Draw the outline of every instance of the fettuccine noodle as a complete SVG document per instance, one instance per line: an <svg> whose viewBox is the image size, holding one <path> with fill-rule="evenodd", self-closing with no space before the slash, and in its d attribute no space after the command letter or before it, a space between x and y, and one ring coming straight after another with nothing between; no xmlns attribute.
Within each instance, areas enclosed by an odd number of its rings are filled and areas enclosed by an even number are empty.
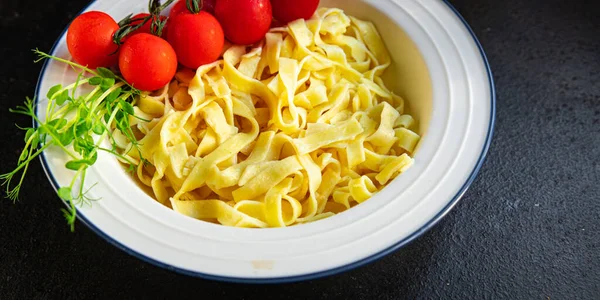
<svg viewBox="0 0 600 300"><path fill-rule="evenodd" d="M198 219L235 227L283 227L322 219L348 209L368 199L413 164L412 154L420 138L414 131L415 122L411 116L404 113L404 100L385 87L380 76L390 64L390 56L373 24L346 15L340 9L320 9L311 20L296 20L286 27L272 29L261 44L251 47L235 45L227 47L222 59L193 71L180 70L171 84L155 94L139 96L135 109L136 115L151 122L131 119L141 137L138 152L116 130L114 137L127 158L138 163L137 176L140 182L150 187L156 200L182 214ZM149 164L140 163L140 156L148 160Z"/></svg>

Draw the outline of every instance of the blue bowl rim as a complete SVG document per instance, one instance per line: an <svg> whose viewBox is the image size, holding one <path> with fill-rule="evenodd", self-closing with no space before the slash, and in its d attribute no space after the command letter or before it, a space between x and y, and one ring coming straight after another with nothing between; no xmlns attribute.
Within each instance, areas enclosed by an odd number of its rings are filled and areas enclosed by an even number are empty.
<svg viewBox="0 0 600 300"><path fill-rule="evenodd" d="M314 273L294 276L271 278L243 278L212 275L180 268L162 262L149 257L126 246L105 233L91 222L82 214L77 213L77 218L94 232L112 245L141 260L156 266L185 275L219 281L236 283L269 284L296 282L317 279L349 271L377 260L395 251L411 242L433 227L438 222L455 206L475 179L485 160L490 146L494 131L496 107L496 92L492 72L486 55L481 44L471 28L466 21L453 5L447 0L442 1L456 14L468 31L476 44L486 68L491 94L491 116L485 143L476 165L466 181L448 204L431 220L410 235L398 242L370 256L346 265ZM60 187L50 170L44 153L39 156L44 170L48 176L55 191ZM49 61L47 60L42 67L35 90L36 100L40 99L39 92L41 81L46 71ZM55 41L49 53L54 53L60 38ZM82 13L98 0L92 0L78 15ZM60 36L64 35L68 28L68 24ZM35 120L33 126L37 127Z"/></svg>

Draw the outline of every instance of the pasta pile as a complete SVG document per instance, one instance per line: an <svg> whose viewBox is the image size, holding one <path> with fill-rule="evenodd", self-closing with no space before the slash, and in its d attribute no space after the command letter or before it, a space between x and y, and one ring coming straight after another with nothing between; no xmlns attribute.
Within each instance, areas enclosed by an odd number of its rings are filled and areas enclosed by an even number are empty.
<svg viewBox="0 0 600 300"><path fill-rule="evenodd" d="M135 113L150 122L131 119L140 136L138 152L115 131L115 137L125 156L138 164L137 176L142 183L150 187L156 199L179 213L198 219L235 227L282 227L314 221L334 215L368 199L414 162L411 156L420 137L413 131L415 120L404 112L404 100L386 88L380 76L390 64L390 56L373 24L345 15L342 10L321 8L310 20L297 20L285 27L272 29L261 44L250 47L230 44L224 52L223 59L199 68L195 73L189 70L179 71L171 84L153 95L142 95L136 102ZM140 155L150 163L140 163Z"/></svg>

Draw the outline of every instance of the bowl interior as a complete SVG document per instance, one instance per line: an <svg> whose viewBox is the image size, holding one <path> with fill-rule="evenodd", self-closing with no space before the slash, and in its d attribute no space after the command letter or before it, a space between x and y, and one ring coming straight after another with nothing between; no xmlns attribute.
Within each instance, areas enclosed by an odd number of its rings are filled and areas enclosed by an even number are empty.
<svg viewBox="0 0 600 300"><path fill-rule="evenodd" d="M392 59L391 65L383 75L385 85L405 100L405 113L411 114L416 121L416 131L419 135L427 137L426 131L429 127L432 113L433 101L433 89L429 70L422 54L415 43L396 21L370 1L322 0L320 7L340 8L347 14L373 23L377 29ZM101 153L99 161L93 168L95 173L110 187L118 190L127 195L130 200L141 199L152 207L159 206L162 211L173 212L170 208L165 207L153 200L149 189L145 188L118 163L113 157L108 154ZM43 91L53 84L60 83L64 85L75 81L77 77L77 72L73 72L68 66L54 62L51 62L42 79L47 79L41 87ZM117 20L125 16L128 11L143 11L147 9L138 1L104 9ZM55 55L67 59L71 59L64 43L64 35L55 48ZM68 159L63 153L50 149L48 157L58 165L65 165L61 162ZM420 155L421 141L417 146L414 159L426 161L431 157L430 151L425 151ZM59 174L65 178L71 177L73 172L59 169L52 173ZM368 201L339 214L344 215L365 206ZM399 187L407 186L416 178L414 173ZM368 210L357 215L347 216L353 219L359 219L361 215L370 214ZM41 100L39 108L44 112L47 102ZM214 224L192 219L193 222L203 223L213 227ZM398 177L387 185L397 184ZM287 227L276 230L290 230L295 227ZM191 219L182 215L176 214L178 218ZM244 230L240 228L228 228L225 230ZM82 91L90 91L92 88L83 88ZM323 219L312 223L322 223ZM102 174L113 174L108 177ZM106 198L101 195L95 198ZM274 229L267 227L266 231ZM82 207L87 211L89 207ZM110 145L105 141L106 147Z"/></svg>

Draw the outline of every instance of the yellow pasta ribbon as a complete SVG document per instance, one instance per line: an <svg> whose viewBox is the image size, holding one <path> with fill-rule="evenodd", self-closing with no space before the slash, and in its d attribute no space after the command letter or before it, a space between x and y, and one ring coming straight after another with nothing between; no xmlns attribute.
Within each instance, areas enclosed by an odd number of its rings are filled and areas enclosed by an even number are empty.
<svg viewBox="0 0 600 300"><path fill-rule="evenodd" d="M373 24L347 15L340 9L321 8L308 20L301 19L291 22L285 27L271 29L262 41L251 47L227 44L221 59L193 70L182 69L177 72L173 81L157 92L140 94L136 99L134 112L149 123L133 118L131 123L140 137L138 150L116 130L113 134L114 141L123 151L123 157L138 164L135 174L141 183L150 187L156 200L182 214L196 219L228 226L258 228L291 226L325 219L365 201L414 164L413 155L420 139L415 120L408 114L404 114L404 100L385 86L382 75L392 62L381 38Z"/></svg>

